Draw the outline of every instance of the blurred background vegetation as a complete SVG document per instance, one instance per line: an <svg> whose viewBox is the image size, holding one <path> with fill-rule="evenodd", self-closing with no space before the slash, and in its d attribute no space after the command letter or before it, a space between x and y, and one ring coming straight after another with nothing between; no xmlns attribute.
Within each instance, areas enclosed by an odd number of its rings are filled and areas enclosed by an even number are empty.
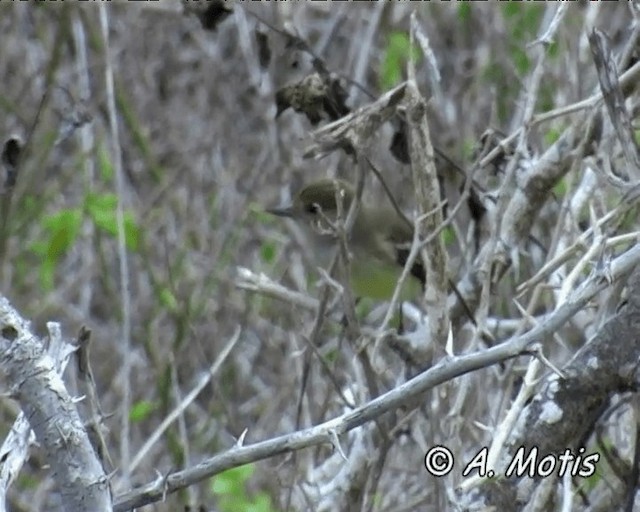
<svg viewBox="0 0 640 512"><path fill-rule="evenodd" d="M178 404L240 326L241 339L220 372L133 472L133 484L154 480L158 471L182 468L229 448L246 428L247 444L294 430L306 329L314 314L237 288L234 283L238 265L266 274L288 286L317 295L300 250L281 223L262 213L263 207L280 203L302 184L326 176L354 177L351 159L339 151L317 162L303 158L312 127L307 119L289 109L276 118L275 92L312 72L311 55L289 45L280 30L295 32L345 85L351 109L365 104L404 80L409 51L408 18L414 11L428 38L442 78L436 83L425 56L417 54L419 86L429 98L429 121L434 143L463 169L471 164L482 134L490 127L510 134L521 122L524 80L532 71L530 44L555 11L548 5L492 2L479 8L468 3L378 2L370 5L330 2L228 3L232 12L212 28L194 11L170 2L112 5L108 10L125 191L117 197L113 140L110 136L105 81L105 52L97 7L3 2L0 6L0 77L0 135L5 141L15 134L27 142L15 188L2 198L0 281L2 292L41 334L47 321L58 320L69 337L85 325L92 330L92 361L115 468L119 467L121 400L127 388L132 394L130 444L134 454L162 419ZM569 104L592 94L598 87L584 27L596 25L607 33L615 49L630 28L627 6L580 2L570 8L548 52L536 113ZM311 460L328 456L329 447L306 453L304 464L295 470L284 455L223 475L171 497L148 510L178 510L186 504L220 510L283 511L289 489L302 479ZM375 510L402 510L420 495L425 475L414 443L400 443L387 465L392 469L381 482ZM401 206L410 212L414 206L410 169L389 154L393 126L381 130L368 156L380 168ZM13 510L49 509L52 483L36 452L12 492ZM119 200L125 208L125 235L130 274L131 350L121 353L122 315L116 208ZM312 372L304 426L336 416L343 407L322 371ZM528 143L538 153L555 140L567 121L562 117L533 129ZM351 363L337 342L328 356L340 383L348 382ZM487 439L467 434L440 440L472 450ZM6 434L15 417L15 405L5 400L0 409L0 429ZM507 315L513 308L509 297L497 297L494 313ZM383 198L378 182L369 179L366 194L371 198ZM126 357L134 367L130 378L120 375ZM451 252L460 255L462 244L451 238ZM324 335L335 339L338 328L329 324ZM462 216L459 237L466 233ZM121 492L116 475L112 485Z"/></svg>

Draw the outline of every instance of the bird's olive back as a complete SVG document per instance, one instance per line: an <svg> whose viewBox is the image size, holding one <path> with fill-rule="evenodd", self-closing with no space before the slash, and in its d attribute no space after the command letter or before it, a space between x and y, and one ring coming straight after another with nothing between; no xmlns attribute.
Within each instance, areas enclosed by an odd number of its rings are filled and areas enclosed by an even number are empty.
<svg viewBox="0 0 640 512"><path fill-rule="evenodd" d="M304 188L299 194L298 199L298 207L303 209L305 213L315 213L318 205L324 213L335 213L337 209L336 196L337 191L342 197L342 207L345 214L349 207L353 196L353 189L348 183L341 180L333 179L324 179Z"/></svg>

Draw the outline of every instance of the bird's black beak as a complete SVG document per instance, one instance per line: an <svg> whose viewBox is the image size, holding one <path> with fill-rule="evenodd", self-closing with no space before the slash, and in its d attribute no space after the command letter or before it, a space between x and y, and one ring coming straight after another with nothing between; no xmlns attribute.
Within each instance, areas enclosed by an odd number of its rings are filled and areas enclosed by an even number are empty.
<svg viewBox="0 0 640 512"><path fill-rule="evenodd" d="M265 211L273 215L281 217L289 217L289 218L293 217L293 208L290 206L284 206L286 207L268 208Z"/></svg>

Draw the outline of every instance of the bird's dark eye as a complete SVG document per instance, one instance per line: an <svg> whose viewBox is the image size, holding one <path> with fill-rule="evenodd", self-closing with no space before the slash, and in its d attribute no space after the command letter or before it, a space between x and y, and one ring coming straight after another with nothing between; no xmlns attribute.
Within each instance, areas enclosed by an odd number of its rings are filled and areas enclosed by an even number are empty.
<svg viewBox="0 0 640 512"><path fill-rule="evenodd" d="M311 203L306 206L306 211L311 214L315 214L318 213L319 209L319 205L316 203Z"/></svg>

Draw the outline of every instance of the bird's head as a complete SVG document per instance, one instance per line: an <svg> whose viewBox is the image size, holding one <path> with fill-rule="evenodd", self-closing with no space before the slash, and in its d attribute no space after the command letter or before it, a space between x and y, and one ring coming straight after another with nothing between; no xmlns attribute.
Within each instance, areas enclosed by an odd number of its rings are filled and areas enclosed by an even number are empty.
<svg viewBox="0 0 640 512"><path fill-rule="evenodd" d="M353 199L354 193L352 186L347 182L337 179L324 179L305 186L296 196L292 203L286 206L266 209L266 211L277 216L288 217L308 223L317 228L326 227L326 220L334 222L338 215L338 201L341 201L342 214L346 215Z"/></svg>

